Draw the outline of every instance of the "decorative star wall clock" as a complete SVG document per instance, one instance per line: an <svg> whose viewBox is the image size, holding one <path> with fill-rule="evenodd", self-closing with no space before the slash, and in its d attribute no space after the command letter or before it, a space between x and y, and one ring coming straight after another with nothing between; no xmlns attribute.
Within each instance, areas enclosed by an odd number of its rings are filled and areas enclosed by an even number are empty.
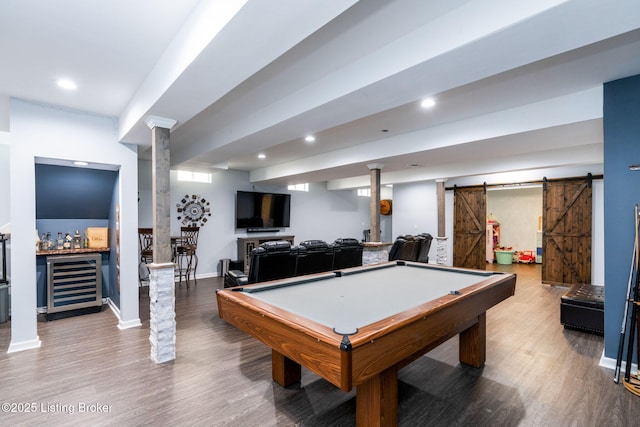
<svg viewBox="0 0 640 427"><path fill-rule="evenodd" d="M210 203L204 198L199 195L185 195L177 205L178 219L185 226L199 227L205 225L208 219L207 217L211 216Z"/></svg>

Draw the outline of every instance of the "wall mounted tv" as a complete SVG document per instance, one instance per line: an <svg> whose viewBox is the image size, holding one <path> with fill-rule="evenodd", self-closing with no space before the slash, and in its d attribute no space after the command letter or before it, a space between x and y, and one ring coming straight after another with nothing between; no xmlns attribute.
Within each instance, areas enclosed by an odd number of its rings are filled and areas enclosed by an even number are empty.
<svg viewBox="0 0 640 427"><path fill-rule="evenodd" d="M285 194L237 191L236 198L236 228L246 228L252 231L257 231L263 229L286 227L290 227L290 194Z"/></svg>

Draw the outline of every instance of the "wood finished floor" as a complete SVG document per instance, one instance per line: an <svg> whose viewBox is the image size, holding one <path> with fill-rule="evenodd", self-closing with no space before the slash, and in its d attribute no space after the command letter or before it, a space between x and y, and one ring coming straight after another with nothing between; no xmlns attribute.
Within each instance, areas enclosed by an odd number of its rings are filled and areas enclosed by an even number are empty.
<svg viewBox="0 0 640 427"><path fill-rule="evenodd" d="M144 287L140 298L143 327L124 330L117 329L117 319L109 311L37 324L42 348L11 354L6 353L10 340L10 322L0 324L0 401L16 404L36 404L34 413L0 413L0 425L119 425L288 426L349 426L355 423L355 393L344 393L304 368L301 386L285 390L271 381L270 348L218 319L214 290L222 286L221 279L199 279L197 287L176 289L177 361L158 365L150 361L148 296ZM518 273L516 295L490 310L487 317L487 363L483 370L466 369L457 364L457 339L452 339L399 372L399 425L404 426L632 426L640 423L640 399L612 381L613 372L598 366L603 347L602 337L564 329L559 323L559 298L565 290L540 284L540 267L535 265L500 266ZM80 412L82 403L108 405L106 413Z"/></svg>

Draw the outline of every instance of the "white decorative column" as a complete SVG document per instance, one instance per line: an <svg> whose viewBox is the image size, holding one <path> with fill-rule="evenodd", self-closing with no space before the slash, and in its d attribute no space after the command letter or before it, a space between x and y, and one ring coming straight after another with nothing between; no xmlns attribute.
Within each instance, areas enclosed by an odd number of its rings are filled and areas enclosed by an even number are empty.
<svg viewBox="0 0 640 427"><path fill-rule="evenodd" d="M162 363L176 359L175 287L174 276L175 266L172 261L170 234L170 129L176 124L175 120L149 116L145 122L152 131L152 153L153 223L153 263L149 265L150 327L151 359L156 363Z"/></svg>
<svg viewBox="0 0 640 427"><path fill-rule="evenodd" d="M436 179L437 189L437 202L438 224L438 233L436 239L436 263L440 265L447 265L447 242L448 238L446 237L445 208L445 183L448 179Z"/></svg>
<svg viewBox="0 0 640 427"><path fill-rule="evenodd" d="M379 163L373 163L367 165L370 170L370 187L371 191L370 212L370 242L381 242L380 229L381 220L380 222L380 175L383 164Z"/></svg>

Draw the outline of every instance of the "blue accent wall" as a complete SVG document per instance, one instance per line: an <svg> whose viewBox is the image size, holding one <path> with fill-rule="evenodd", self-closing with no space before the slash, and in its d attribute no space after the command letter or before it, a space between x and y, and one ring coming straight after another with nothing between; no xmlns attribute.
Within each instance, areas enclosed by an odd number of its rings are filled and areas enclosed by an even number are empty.
<svg viewBox="0 0 640 427"><path fill-rule="evenodd" d="M640 171L630 171L628 166L640 163L640 75L606 83L604 87L603 115L604 119L604 189L605 251L605 357L616 359L634 245L635 234L634 205L640 203Z"/></svg>
<svg viewBox="0 0 640 427"><path fill-rule="evenodd" d="M118 173L117 171L103 170L42 164L35 164L36 197L36 219L68 219L73 218L102 219L109 218L113 190Z"/></svg>

